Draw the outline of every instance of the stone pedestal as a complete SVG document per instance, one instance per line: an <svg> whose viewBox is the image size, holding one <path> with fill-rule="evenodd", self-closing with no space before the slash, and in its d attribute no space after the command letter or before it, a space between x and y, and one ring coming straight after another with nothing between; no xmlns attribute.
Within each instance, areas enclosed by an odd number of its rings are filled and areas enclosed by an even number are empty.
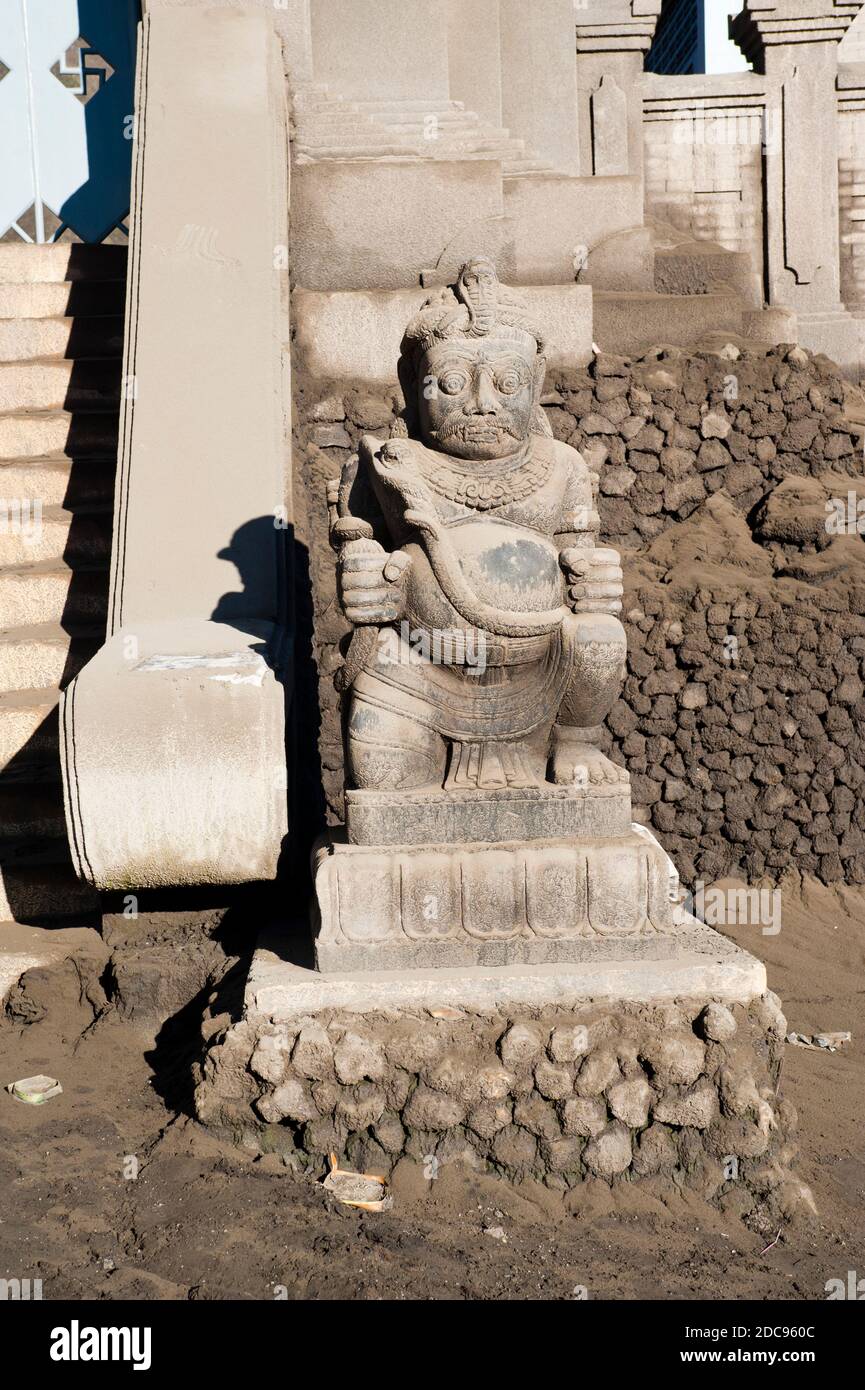
<svg viewBox="0 0 865 1390"><path fill-rule="evenodd" d="M317 912L316 960L321 970L398 969L431 966L498 965L591 960L593 943L610 939L651 938L676 929L678 879L668 857L649 833L638 827L618 837L526 840L512 843L416 845L390 848L350 845L332 839L319 845L314 859Z"/></svg>
<svg viewBox="0 0 865 1390"><path fill-rule="evenodd" d="M262 940L254 958L240 1021L205 1025L210 1047L195 1089L198 1119L252 1151L279 1153L287 1166L314 1177L323 1174L330 1152L350 1166L387 1175L400 1161L421 1163L431 1181L446 1163L496 1173L512 1181L530 1178L564 1191L591 1177L609 1182L638 1181L662 1195L674 1183L763 1228L799 1210L814 1210L809 1191L792 1173L794 1110L777 1093L785 1024L776 996L767 992L763 964L698 922L683 918L676 933L637 941L595 944L592 959L577 964L322 974L298 963L284 930Z"/></svg>
<svg viewBox="0 0 865 1390"><path fill-rule="evenodd" d="M422 790L405 792L346 790L346 830L349 844L357 846L418 846L484 844L513 841L554 840L559 837L597 838L628 835L631 831L631 797L627 782L598 788L547 785L527 788Z"/></svg>
<svg viewBox="0 0 865 1390"><path fill-rule="evenodd" d="M677 870L651 832L631 822L630 785L621 783L492 789L433 789L404 792L346 791L346 832L328 834L314 850L316 960L321 970L390 969L589 960L592 941L652 936L677 930L680 893Z"/></svg>
<svg viewBox="0 0 865 1390"><path fill-rule="evenodd" d="M477 254L413 316L401 342L405 415L387 440L367 433L326 492L339 602L353 632L337 676L346 753L345 830L320 842L314 853L314 970L281 940L263 943L253 962L242 1019L224 1030L216 1020L198 1091L198 1115L254 1148L278 1149L292 1166L317 1172L326 1155L386 1171L398 1157L458 1161L567 1188L585 1177L676 1177L713 1197L731 1178L724 1164L768 1156L770 1177L755 1169L745 1200L787 1181L791 1155L775 1087L784 1024L758 961L683 912L676 871L660 843L633 819L627 774L602 754L600 727L622 684L626 645L618 555L598 543L595 480L584 457L551 438L541 416L546 338L484 254ZM449 639L484 638L483 671ZM318 343L322 374L344 378ZM419 637L414 661L403 622ZM309 364L310 320L301 337Z"/></svg>

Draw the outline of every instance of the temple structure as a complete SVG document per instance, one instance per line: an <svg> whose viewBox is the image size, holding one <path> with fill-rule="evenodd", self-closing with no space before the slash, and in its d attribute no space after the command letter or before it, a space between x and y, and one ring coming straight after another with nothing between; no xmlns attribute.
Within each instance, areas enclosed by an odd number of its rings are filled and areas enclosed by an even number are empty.
<svg viewBox="0 0 865 1390"><path fill-rule="evenodd" d="M648 475L662 455L675 476L639 490L644 539L702 498L702 475L757 505L761 462L729 397L700 402L669 354L825 353L851 382L865 370L865 75L862 0L745 0L731 31L753 71L670 77L644 72L662 0L145 0L137 41L128 259L68 240L36 247L17 202L0 227L0 468L47 513L36 551L20 531L0 534L0 592L12 606L0 649L2 766L21 795L2 852L2 915L11 923L94 921L107 895L276 883L281 925L260 940L241 1018L214 1037L198 1093L201 1118L260 1135L279 1125L306 1162L379 1133L465 1148L515 1174L534 1165L564 1178L660 1170L687 1129L707 1165L733 1149L738 1126L792 1184L776 1087L781 1017L760 962L688 915L673 862L636 813L625 761L612 758L604 724L619 699L626 655L620 558L600 532L598 489L626 493L625 461ZM798 400L794 447L848 457L838 410L821 431L801 417L832 404L802 389L785 398L796 356L762 413L776 416ZM16 33L0 18L0 110L18 94ZM3 965L10 982L43 950L35 930ZM31 225L75 228L62 197ZM585 426L582 452L566 439L568 401ZM628 363L655 349L658 362L631 384ZM458 1052L461 1077L447 1083L433 1066ZM567 1109L548 1132L539 1110ZM614 420L579 405L598 398ZM112 201L112 233L128 227Z"/></svg>

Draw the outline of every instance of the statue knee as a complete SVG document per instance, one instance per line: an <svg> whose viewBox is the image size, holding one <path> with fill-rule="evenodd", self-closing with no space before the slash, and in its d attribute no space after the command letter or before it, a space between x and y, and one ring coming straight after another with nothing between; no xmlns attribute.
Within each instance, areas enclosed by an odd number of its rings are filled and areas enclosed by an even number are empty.
<svg viewBox="0 0 865 1390"><path fill-rule="evenodd" d="M570 676L559 715L559 723L574 726L590 727L602 723L618 696L626 673L627 639L622 623L610 613L573 614L572 640L570 644L571 664Z"/></svg>
<svg viewBox="0 0 865 1390"><path fill-rule="evenodd" d="M352 702L347 741L347 769L351 785L358 790L409 790L431 785L442 785L447 753L442 739L413 720L370 704L356 696Z"/></svg>

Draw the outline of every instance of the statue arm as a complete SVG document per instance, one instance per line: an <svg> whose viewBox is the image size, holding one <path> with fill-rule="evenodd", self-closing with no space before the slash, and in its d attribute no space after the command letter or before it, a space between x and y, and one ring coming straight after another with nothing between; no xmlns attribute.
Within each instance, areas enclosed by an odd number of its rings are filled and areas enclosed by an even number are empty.
<svg viewBox="0 0 865 1390"><path fill-rule="evenodd" d="M575 451L569 451L575 455L562 511L561 528L556 535L562 568L565 574L569 607L577 614L604 612L616 615L622 611L623 579L619 554L615 549L596 545L600 524L596 503L599 477L589 469L582 457Z"/></svg>
<svg viewBox="0 0 865 1390"><path fill-rule="evenodd" d="M402 550L390 551L381 541L389 542L387 526L373 492L362 452L360 460L355 456L344 466L340 479L328 484L328 501L331 543L337 552L337 577L339 597L346 617L356 627L377 627L397 621L404 614L404 574L412 562Z"/></svg>

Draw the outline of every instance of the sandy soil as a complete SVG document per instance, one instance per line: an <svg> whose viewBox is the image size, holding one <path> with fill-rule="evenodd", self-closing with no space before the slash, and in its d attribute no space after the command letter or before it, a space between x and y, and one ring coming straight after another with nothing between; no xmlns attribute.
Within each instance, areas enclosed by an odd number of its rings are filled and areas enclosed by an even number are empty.
<svg viewBox="0 0 865 1390"><path fill-rule="evenodd" d="M287 1289L288 1298L451 1299L573 1299L583 1287L593 1299L825 1299L825 1280L865 1270L865 1016L865 892L803 885L793 876L784 883L782 930L772 938L744 925L729 932L768 962L770 985L782 996L791 1030L851 1029L854 1041L835 1055L788 1047L782 1088L800 1112L800 1175L811 1185L820 1215L785 1229L769 1251L769 1241L693 1198L593 1183L564 1200L539 1186L509 1187L499 1180L446 1169L431 1183L413 1166L401 1165L394 1177L392 1211L374 1216L338 1206L313 1182L290 1173L273 1156L257 1160L212 1138L189 1117L189 1071L197 1049L191 1009L153 1041L112 1009L80 1034L79 1014L21 1026L5 1020L0 1027L0 1081L44 1071L61 1079L65 1093L41 1107L26 1107L0 1092L0 1277L42 1278L45 1299L268 1299Z"/></svg>

